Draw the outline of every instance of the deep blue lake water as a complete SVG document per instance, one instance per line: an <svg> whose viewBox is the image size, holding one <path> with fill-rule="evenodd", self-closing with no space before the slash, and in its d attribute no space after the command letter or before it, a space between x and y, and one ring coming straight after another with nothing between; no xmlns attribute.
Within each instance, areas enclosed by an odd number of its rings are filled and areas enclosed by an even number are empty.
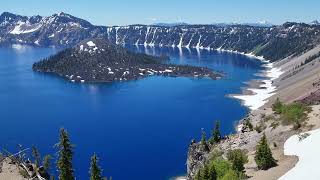
<svg viewBox="0 0 320 180"><path fill-rule="evenodd" d="M223 71L226 75L220 80L182 78L152 77L137 81L103 84L73 84L55 76L32 72L32 64L40 59L55 53L58 50L51 48L41 48L22 47L18 48L0 48L0 119L1 123L0 140L1 148L16 151L17 144L22 144L26 147L37 146L43 154L55 152L54 145L58 140L59 128L63 127L67 129L75 146L74 166L77 179L88 179L89 161L92 154L97 152L105 176L112 176L116 180L138 179L143 180L165 180L174 176L183 175L186 170L186 159L188 146L192 138L200 139L201 127L206 129L208 136L215 120L220 120L223 134L233 133L235 122L246 115L248 109L242 106L239 101L226 97L226 95L241 92L240 87L244 86L243 82L255 78L254 74L262 69L260 61L240 55L203 50L196 50L161 48L127 47L132 50L158 55L163 54L170 55L172 63L190 64L209 67L215 70Z"/></svg>

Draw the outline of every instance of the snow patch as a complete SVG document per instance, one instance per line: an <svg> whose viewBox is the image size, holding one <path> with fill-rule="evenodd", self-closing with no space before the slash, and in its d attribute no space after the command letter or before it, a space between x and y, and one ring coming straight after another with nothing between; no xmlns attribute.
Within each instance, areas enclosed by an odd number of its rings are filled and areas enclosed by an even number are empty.
<svg viewBox="0 0 320 180"><path fill-rule="evenodd" d="M268 98L274 95L275 94L276 86L273 85L273 80L277 79L283 73L280 68L273 67L273 63L269 63L265 65L267 69L265 73L268 79L262 81L263 84L261 84L259 89L249 88L248 90L252 92L254 94L250 95L235 95L232 97L242 100L244 105L248 107L252 110L255 110L261 107L266 103L268 102Z"/></svg>
<svg viewBox="0 0 320 180"><path fill-rule="evenodd" d="M293 155L299 157L299 160L295 167L285 174L278 180L299 180L303 179L310 180L316 180L320 179L320 172L318 167L320 160L319 151L320 153L320 148L319 144L320 140L320 129L307 132L310 135L301 140L302 134L290 137L285 143L284 146L284 154L292 156Z"/></svg>
<svg viewBox="0 0 320 180"><path fill-rule="evenodd" d="M34 32L38 30L39 30L42 25L40 24L36 25L38 26L32 27L29 30L30 26L29 22L26 23L26 22L19 21L15 27L11 32L10 30L10 34L14 34L16 35L30 33Z"/></svg>
<svg viewBox="0 0 320 180"><path fill-rule="evenodd" d="M89 41L88 40L87 45L91 47L95 47L96 46L95 43L91 42L93 41Z"/></svg>

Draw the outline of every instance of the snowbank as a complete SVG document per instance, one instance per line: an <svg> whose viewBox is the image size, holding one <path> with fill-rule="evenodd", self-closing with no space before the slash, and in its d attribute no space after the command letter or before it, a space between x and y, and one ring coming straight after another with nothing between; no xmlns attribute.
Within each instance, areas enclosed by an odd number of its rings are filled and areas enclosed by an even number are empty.
<svg viewBox="0 0 320 180"><path fill-rule="evenodd" d="M187 180L187 178L183 176L179 176L181 177L176 177L175 180Z"/></svg>
<svg viewBox="0 0 320 180"><path fill-rule="evenodd" d="M317 129L306 133L311 134L303 140L299 140L299 135L295 135L291 137L285 142L284 147L284 155L295 155L299 157L297 165L278 180L303 180L301 179L310 180L320 180L320 172L319 168L320 156L319 154L320 150L320 129Z"/></svg>
<svg viewBox="0 0 320 180"><path fill-rule="evenodd" d="M235 95L231 97L233 97L242 100L244 105L248 107L252 110L258 109L266 103L268 102L268 98L275 94L274 91L276 90L276 86L275 86L271 83L276 79L283 73L280 68L273 67L273 63L269 63L265 65L267 69L264 73L267 79L263 80L262 79L262 83L258 89L250 88L247 89L253 93L249 95Z"/></svg>

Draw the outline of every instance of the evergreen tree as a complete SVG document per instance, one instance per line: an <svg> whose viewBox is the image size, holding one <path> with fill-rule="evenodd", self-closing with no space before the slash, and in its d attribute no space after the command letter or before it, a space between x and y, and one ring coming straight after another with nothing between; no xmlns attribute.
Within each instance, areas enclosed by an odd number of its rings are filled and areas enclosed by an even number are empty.
<svg viewBox="0 0 320 180"><path fill-rule="evenodd" d="M63 129L60 129L60 137L59 142L56 146L58 149L58 154L59 156L57 164L58 169L59 173L59 179L62 180L74 180L74 176L73 175L74 171L72 166L73 146L70 141L69 136L65 129L61 128Z"/></svg>
<svg viewBox="0 0 320 180"><path fill-rule="evenodd" d="M199 170L195 175L194 179L197 180L215 180L217 179L217 175L214 165L211 165L210 167L206 164L205 163L204 167Z"/></svg>
<svg viewBox="0 0 320 180"><path fill-rule="evenodd" d="M51 166L51 164L52 156L50 155L46 155L43 159L43 160L42 164L45 170L49 170Z"/></svg>
<svg viewBox="0 0 320 180"><path fill-rule="evenodd" d="M206 134L204 130L205 129L200 130L202 131L201 140L201 146L202 150L208 152L209 151L209 147L206 140Z"/></svg>
<svg viewBox="0 0 320 180"><path fill-rule="evenodd" d="M40 166L40 154L38 150L35 146L32 146L32 155L34 159L34 162L37 168L38 167Z"/></svg>
<svg viewBox="0 0 320 180"><path fill-rule="evenodd" d="M91 158L90 173L90 180L101 180L103 179L101 175L101 170L98 164L98 158L96 154L94 154Z"/></svg>
<svg viewBox="0 0 320 180"><path fill-rule="evenodd" d="M270 168L275 166L276 164L276 160L273 158L271 150L268 144L267 139L265 134L263 134L263 136L257 146L256 145L255 161L259 169L266 170Z"/></svg>
<svg viewBox="0 0 320 180"><path fill-rule="evenodd" d="M201 172L200 171L202 170L198 170L198 172L196 174L194 179L197 180L201 180Z"/></svg>
<svg viewBox="0 0 320 180"><path fill-rule="evenodd" d="M237 172L241 173L243 172L245 168L244 167L244 163L245 165L248 161L248 157L243 150L237 149L236 149L228 152L227 156L228 160L232 163L232 169L236 171Z"/></svg>
<svg viewBox="0 0 320 180"><path fill-rule="evenodd" d="M215 121L215 125L212 135L212 141L215 143L219 143L221 139L220 128L220 123L219 121Z"/></svg>
<svg viewBox="0 0 320 180"><path fill-rule="evenodd" d="M201 172L201 180L209 180L210 178L210 172L209 168L207 164L205 164Z"/></svg>
<svg viewBox="0 0 320 180"><path fill-rule="evenodd" d="M206 134L203 128L201 130L201 144L204 145L206 144Z"/></svg>
<svg viewBox="0 0 320 180"><path fill-rule="evenodd" d="M212 164L209 169L209 176L210 174L209 180L216 180L217 178L217 174L214 164Z"/></svg>

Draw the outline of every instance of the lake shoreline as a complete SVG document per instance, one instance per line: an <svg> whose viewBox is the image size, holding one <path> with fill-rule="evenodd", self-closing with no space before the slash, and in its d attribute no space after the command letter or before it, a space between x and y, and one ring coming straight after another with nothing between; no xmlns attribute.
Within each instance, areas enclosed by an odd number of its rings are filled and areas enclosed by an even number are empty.
<svg viewBox="0 0 320 180"><path fill-rule="evenodd" d="M289 172L289 176L298 169L302 171L301 166L294 168L299 161L298 155L306 155L301 153L296 153L292 156L288 156L284 148L285 144L290 137L297 137L296 134L299 134L320 128L319 115L320 117L320 105L314 104L309 104L313 111L307 113L307 120L306 125L297 130L293 129L293 125L288 125L277 122L279 115L275 114L271 107L273 102L278 98L286 104L298 101L306 97L313 96L318 88L319 80L318 81L319 73L318 69L320 62L316 61L307 65L303 64L304 59L318 52L319 47L304 53L296 57L290 57L280 60L276 63L267 62L265 65L267 69L257 75L264 77L262 80L253 80L244 83L246 87L242 88L242 94L237 95L231 94L230 97L240 99L243 105L250 109L247 116L239 121L236 129L236 133L229 136L215 147L226 153L229 149L242 149L248 151L249 162L245 166L247 174L250 180L262 180L277 179L281 177L288 177L285 174ZM277 166L265 171L260 171L256 169L256 164L254 160L256 146L262 136L261 132L265 132L274 157L277 161ZM205 162L210 159L210 153L200 152L198 143L194 143L189 146L188 167L188 179L190 179ZM245 122L250 122L253 128L250 130ZM255 127L263 127L262 131L258 130ZM303 164L308 164L304 160ZM291 171L292 167L295 170Z"/></svg>

